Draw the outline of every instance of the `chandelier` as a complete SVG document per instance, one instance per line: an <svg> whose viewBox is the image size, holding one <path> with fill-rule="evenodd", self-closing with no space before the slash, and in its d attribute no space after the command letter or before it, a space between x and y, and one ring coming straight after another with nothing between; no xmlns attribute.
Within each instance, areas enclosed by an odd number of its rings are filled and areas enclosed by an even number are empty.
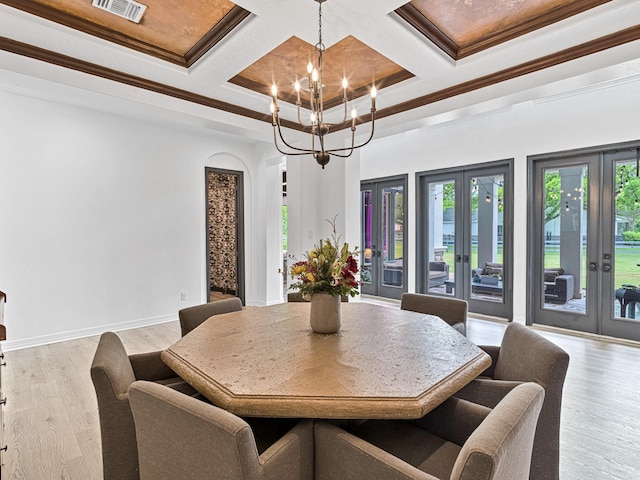
<svg viewBox="0 0 640 480"><path fill-rule="evenodd" d="M311 148L307 149L295 147L285 140L281 128L278 101L278 89L275 83L271 87L272 102L270 106L275 146L279 152L285 155L312 155L323 169L329 162L331 156L346 158L350 156L354 150L363 147L371 141L374 135L375 115L375 100L377 92L374 84L371 89L371 131L368 139L359 145L355 145L355 139L357 112L354 106L351 110L351 144L347 147L326 149L325 144L325 137L333 128L347 126L349 105L348 90L348 82L345 76L342 81L342 103L344 110L343 119L336 123L329 123L325 118L323 89L325 85L323 81L323 54L325 47L322 41L322 3L327 0L315 0L319 5L318 15L319 35L318 42L315 46L315 64L311 61L307 66L307 75L303 82L309 87L304 89L306 93L300 93L303 89L300 81L296 79L294 85L296 100L298 123L305 131L309 131L311 135ZM301 110L302 104L301 99L306 96L308 101L310 113L308 123L303 122Z"/></svg>

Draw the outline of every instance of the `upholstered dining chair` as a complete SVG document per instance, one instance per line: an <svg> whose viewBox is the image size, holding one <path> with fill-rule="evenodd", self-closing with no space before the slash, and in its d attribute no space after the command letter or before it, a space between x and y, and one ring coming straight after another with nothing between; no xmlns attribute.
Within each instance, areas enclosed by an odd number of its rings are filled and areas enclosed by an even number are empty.
<svg viewBox="0 0 640 480"><path fill-rule="evenodd" d="M516 387L493 409L452 397L420 420L368 420L358 424L347 431L330 422L320 421L314 425L315 453L315 479L320 480L355 480L359 479L378 480L526 480L528 476L535 428L544 397L544 389L533 382Z"/></svg>
<svg viewBox="0 0 640 480"><path fill-rule="evenodd" d="M239 297L234 297L182 309L178 313L181 330L181 335L184 336L212 316L242 310L242 302Z"/></svg>
<svg viewBox="0 0 640 480"><path fill-rule="evenodd" d="M465 300L424 294L412 293L404 293L401 298L401 309L438 316L462 334L466 335L468 305Z"/></svg>
<svg viewBox="0 0 640 480"><path fill-rule="evenodd" d="M530 328L518 323L510 323L506 329L500 346L479 346L492 357L492 365L479 377L455 394L456 397L464 399L492 408L516 386L524 382L535 382L545 388L545 398L538 422L533 449L530 480L559 480L559 436L563 387L569 362L569 356L565 351Z"/></svg>
<svg viewBox="0 0 640 480"><path fill-rule="evenodd" d="M137 434L141 480L311 480L313 476L313 421L303 419L260 454L256 441L258 434L244 420L225 410L179 393L161 385L143 381L132 383L129 392Z"/></svg>
<svg viewBox="0 0 640 480"><path fill-rule="evenodd" d="M107 332L101 336L90 368L90 372L97 399L100 428L103 466L103 479L108 480L139 480L137 450L134 424L129 402L128 388L136 379L142 379L162 383L187 394L196 394L195 390L187 384L162 362L159 351L128 356L120 339L115 333Z"/></svg>

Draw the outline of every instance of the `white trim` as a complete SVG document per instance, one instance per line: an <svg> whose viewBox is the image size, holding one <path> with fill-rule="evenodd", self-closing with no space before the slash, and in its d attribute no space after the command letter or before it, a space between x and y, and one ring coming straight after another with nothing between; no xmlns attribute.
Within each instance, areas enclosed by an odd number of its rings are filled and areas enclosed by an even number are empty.
<svg viewBox="0 0 640 480"><path fill-rule="evenodd" d="M33 337L15 341L7 340L2 345L3 351L11 351L40 346L43 345L99 335L107 331L120 331L177 321L177 315L165 315L163 316L153 317L112 324L105 325L89 328Z"/></svg>

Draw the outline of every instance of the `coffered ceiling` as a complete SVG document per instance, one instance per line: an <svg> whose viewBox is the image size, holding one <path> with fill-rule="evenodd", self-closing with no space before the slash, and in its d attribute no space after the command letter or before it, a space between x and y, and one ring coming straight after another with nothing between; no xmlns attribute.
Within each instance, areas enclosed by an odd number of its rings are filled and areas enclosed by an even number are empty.
<svg viewBox="0 0 640 480"><path fill-rule="evenodd" d="M373 83L379 89L378 116L386 119L381 127L416 124L437 116L451 115L493 102L495 107L518 99L529 98L640 73L640 2L631 0L411 0L329 0L322 2L322 24L327 101L330 106L340 104L342 76L349 78L351 102L365 106L364 96ZM318 38L318 2L311 0L147 0L138 2L148 6L139 24L92 6L91 0L0 0L0 83L15 84L26 76L111 96L130 97L139 92L137 102L255 132L269 131L269 87L275 82L280 89L286 127L295 128L293 80L306 76L306 67Z"/></svg>

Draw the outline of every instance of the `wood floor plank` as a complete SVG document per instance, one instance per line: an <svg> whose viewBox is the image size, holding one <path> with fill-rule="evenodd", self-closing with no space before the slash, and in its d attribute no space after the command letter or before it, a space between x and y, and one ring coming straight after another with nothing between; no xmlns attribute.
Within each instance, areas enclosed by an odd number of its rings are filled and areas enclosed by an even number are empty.
<svg viewBox="0 0 640 480"><path fill-rule="evenodd" d="M9 447L5 457L3 478L15 480L47 480L51 479L98 480L102 478L99 428L97 406L89 369L99 336L6 353L7 367L3 374L4 389L9 400L5 410L6 441ZM561 480L640 480L640 450L637 446L640 438L640 384L638 370L640 362L640 348L630 345L622 345L586 337L569 335L545 329L535 329L541 334L566 350L571 358L564 391L561 436ZM118 332L128 352L137 353L165 349L180 337L180 324L176 321L148 327ZM477 344L499 345L507 324L483 319L469 319L468 337Z"/></svg>

